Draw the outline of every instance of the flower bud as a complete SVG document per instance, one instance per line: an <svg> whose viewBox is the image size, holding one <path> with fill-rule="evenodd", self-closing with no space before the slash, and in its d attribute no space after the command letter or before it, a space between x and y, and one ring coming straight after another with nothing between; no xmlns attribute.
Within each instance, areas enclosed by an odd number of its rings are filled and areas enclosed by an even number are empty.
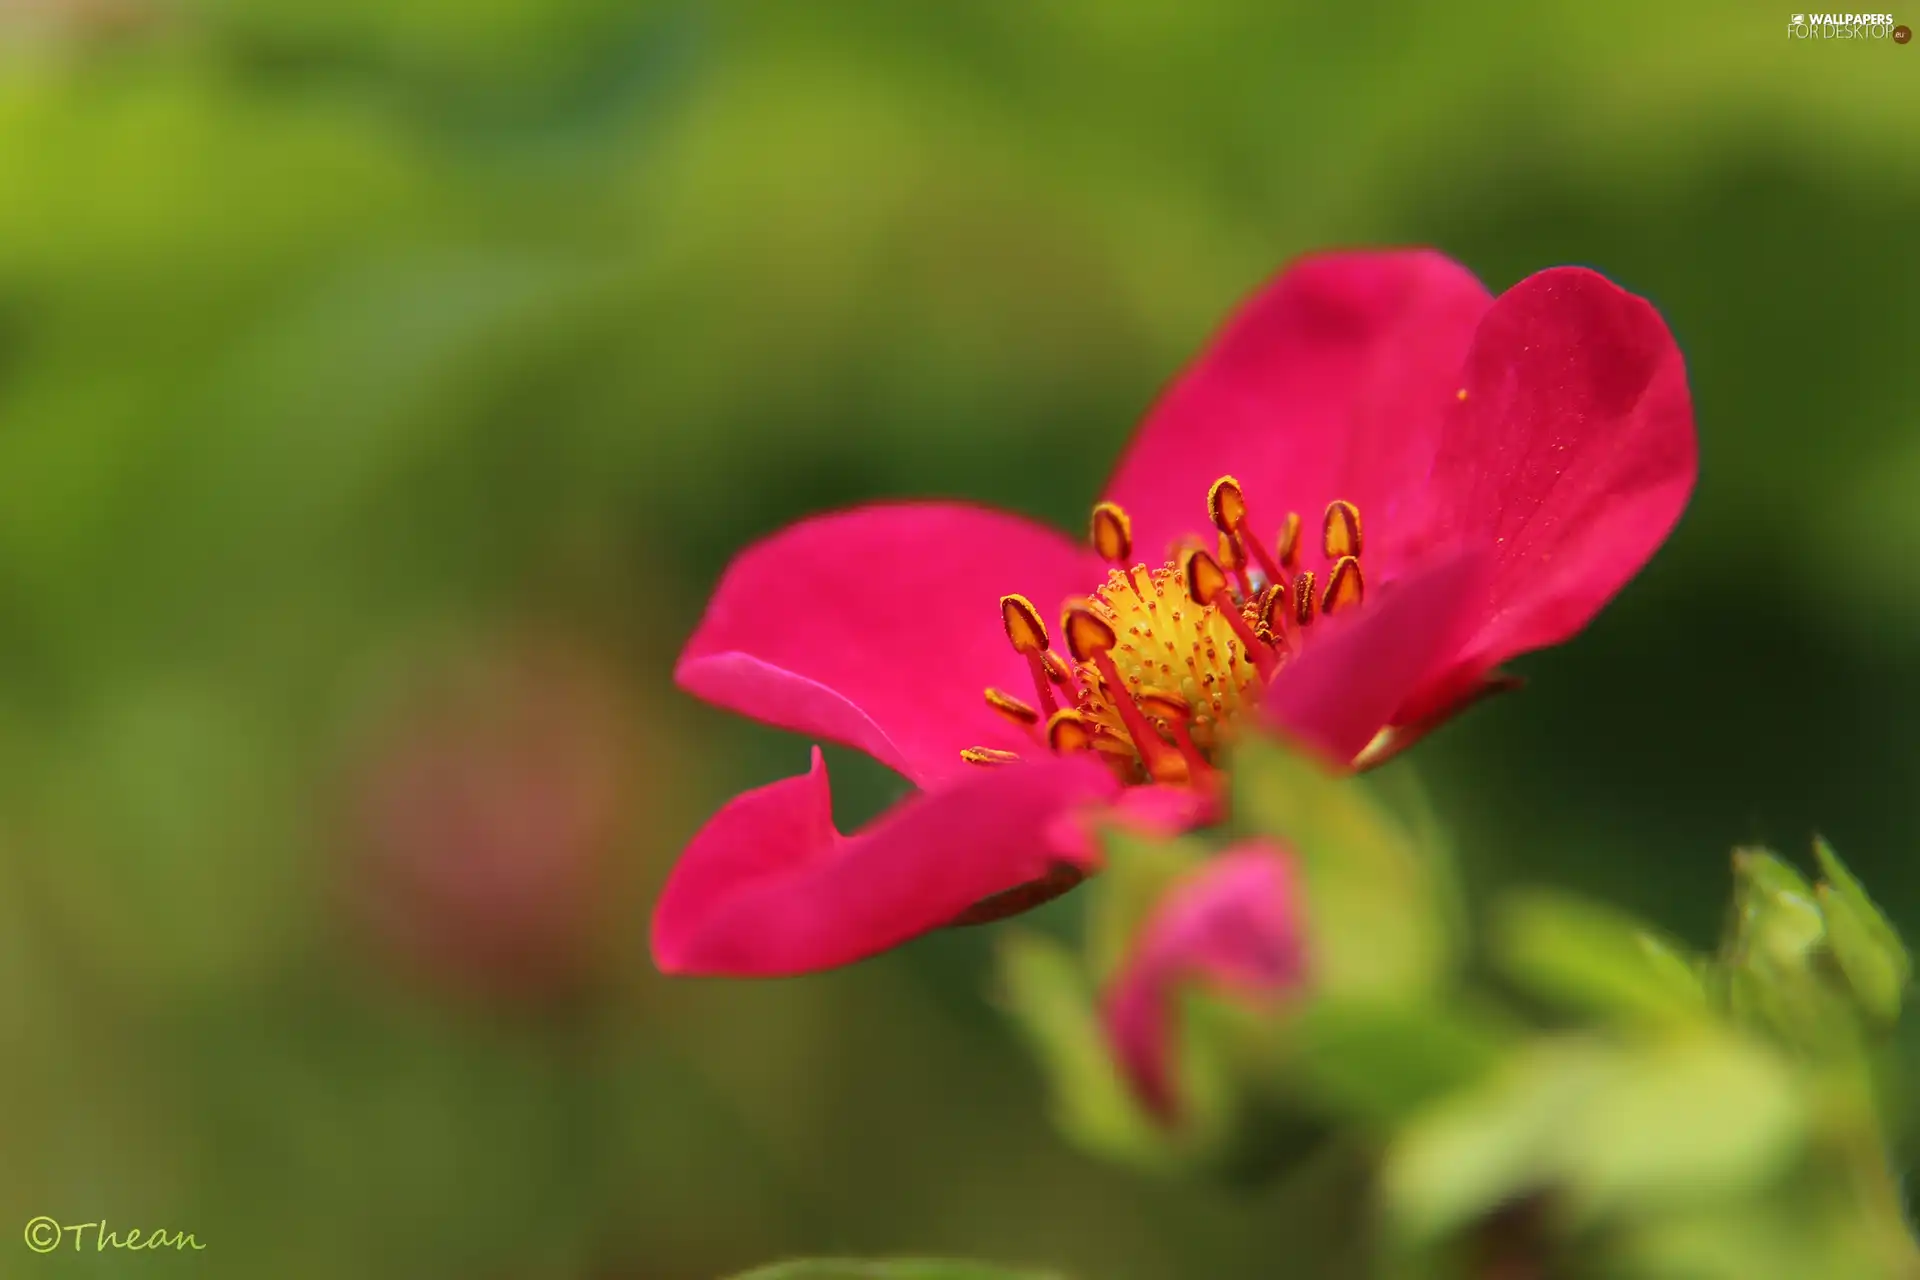
<svg viewBox="0 0 1920 1280"><path fill-rule="evenodd" d="M1824 839L1816 839L1813 848L1824 878L1815 891L1825 922L1827 947L1863 1012L1878 1027L1890 1030L1898 1020L1912 969L1910 956L1894 928Z"/></svg>
<svg viewBox="0 0 1920 1280"><path fill-rule="evenodd" d="M1841 1050L1853 1044L1864 1030L1888 1030L1897 1020L1911 971L1909 955L1894 929L1825 842L1815 841L1815 854L1824 878L1815 886L1783 860L1764 850L1745 849L1734 853L1735 900L1721 954L1725 1000L1733 1016L1808 1049Z"/></svg>
<svg viewBox="0 0 1920 1280"><path fill-rule="evenodd" d="M1178 1113L1180 1028L1177 1001L1185 988L1196 985L1212 993L1263 1005L1301 982L1305 973L1304 947L1297 917L1299 897L1291 858L1275 844L1256 840L1236 845L1174 884L1151 914L1105 991L1103 1016L1107 1034L1122 1071L1143 1103L1164 1120Z"/></svg>
<svg viewBox="0 0 1920 1280"><path fill-rule="evenodd" d="M341 866L345 904L381 945L377 951L451 994L507 1003L535 1004L567 994L588 980L602 950L603 912L621 834L629 825L638 747L621 714L622 689L610 665L563 641L513 638L485 646L471 661L449 661L429 675L416 675L402 702L384 710L355 785Z"/></svg>

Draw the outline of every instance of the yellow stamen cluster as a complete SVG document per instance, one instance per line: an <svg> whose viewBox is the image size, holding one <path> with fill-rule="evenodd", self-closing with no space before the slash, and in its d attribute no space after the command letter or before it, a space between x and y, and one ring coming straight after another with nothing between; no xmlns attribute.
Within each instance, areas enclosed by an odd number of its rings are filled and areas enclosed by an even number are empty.
<svg viewBox="0 0 1920 1280"><path fill-rule="evenodd" d="M1190 732L1197 748L1211 755L1234 718L1257 698L1261 682L1260 672L1218 607L1196 603L1188 588L1189 566L1170 563L1135 575L1142 580L1137 590L1128 574L1115 570L1085 603L1088 615L1102 622L1114 638L1107 655L1124 688L1116 691L1090 660L1081 661L1077 671L1082 691L1076 709L1095 727L1094 747L1120 764L1129 782L1145 780L1145 769L1119 707L1120 697L1132 699L1161 733L1169 733L1164 700L1149 711L1142 698L1175 695L1190 709ZM1210 574L1221 575L1217 564Z"/></svg>
<svg viewBox="0 0 1920 1280"><path fill-rule="evenodd" d="M987 705L1054 753L1094 751L1125 781L1210 785L1218 778L1211 766L1237 719L1257 701L1267 682L1301 642L1316 617L1358 607L1364 596L1361 515L1352 503L1337 500L1326 509L1320 543L1328 564L1322 576L1298 568L1302 521L1288 512L1270 549L1255 535L1245 495L1234 477L1225 476L1210 488L1206 507L1217 532L1217 554L1191 535L1176 542L1169 561L1154 569L1132 560L1132 525L1125 511L1109 501L1096 506L1089 524L1089 542L1112 569L1090 595L1065 603L1058 632L1052 634L1033 602L1018 594L1001 598L1002 620L1010 645L1028 661L1038 706L994 687L984 691ZM968 763L986 766L1013 763L1018 753L975 746L960 753Z"/></svg>

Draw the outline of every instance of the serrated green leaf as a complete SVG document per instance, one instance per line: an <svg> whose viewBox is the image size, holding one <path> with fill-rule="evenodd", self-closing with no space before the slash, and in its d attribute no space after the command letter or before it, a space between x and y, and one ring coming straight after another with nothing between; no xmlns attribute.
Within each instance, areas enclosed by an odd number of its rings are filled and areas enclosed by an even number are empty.
<svg viewBox="0 0 1920 1280"><path fill-rule="evenodd" d="M1536 996L1572 1011L1597 1015L1662 1020L1698 1018L1707 1012L1706 996L1697 973L1688 960L1633 919L1606 907L1553 893L1531 892L1509 896L1496 912L1490 937L1493 960L1507 977Z"/></svg>
<svg viewBox="0 0 1920 1280"><path fill-rule="evenodd" d="M1385 996L1429 990L1445 982L1454 962L1454 932L1444 869L1437 852L1419 848L1406 828L1357 779L1332 775L1309 758L1267 741L1251 740L1236 749L1233 778L1235 825L1287 844L1298 856L1308 908L1305 917L1314 981L1321 990L1340 995L1370 993Z"/></svg>
<svg viewBox="0 0 1920 1280"><path fill-rule="evenodd" d="M732 1280L1065 1280L1061 1274L966 1261L927 1259L871 1260L822 1259L786 1261L736 1275Z"/></svg>
<svg viewBox="0 0 1920 1280"><path fill-rule="evenodd" d="M1104 870L1088 890L1087 941L1089 964L1096 983L1110 979L1132 948L1146 920L1175 881L1205 862L1209 850L1203 842L1190 838L1154 839L1115 828L1103 833Z"/></svg>

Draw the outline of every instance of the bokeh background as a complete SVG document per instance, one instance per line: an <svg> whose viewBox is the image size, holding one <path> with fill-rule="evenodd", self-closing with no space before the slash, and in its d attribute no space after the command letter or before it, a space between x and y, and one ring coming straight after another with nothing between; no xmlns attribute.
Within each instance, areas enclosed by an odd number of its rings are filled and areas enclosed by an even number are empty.
<svg viewBox="0 0 1920 1280"><path fill-rule="evenodd" d="M769 985L662 981L646 960L646 916L680 844L730 793L804 768L808 743L703 709L671 688L670 661L731 553L806 511L883 495L971 495L1078 528L1131 424L1234 302L1293 254L1330 245L1433 243L1501 289L1546 264L1589 263L1659 304L1688 354L1704 460L1696 502L1655 565L1574 645L1523 662L1530 688L1484 706L1413 753L1479 884L1541 881L1602 894L1704 946L1718 929L1731 845L1829 835L1901 922L1920 931L1920 144L1920 48L1789 41L1786 12L1751 3L1506 6L1138 5L1111 0L713 4L593 0L0 0L0 1198L10 1233L31 1216L194 1231L201 1254L34 1257L2 1235L3 1273L703 1279L791 1253L945 1251L1056 1265L1090 1280L1314 1274L1310 1230L1334 1208L1311 1176L1236 1196L1142 1180L1071 1151L1049 1129L1037 1076L989 1002L991 931L947 932L849 972ZM876 813L901 784L845 752L829 753L843 826ZM1071 927L1071 896L1041 922Z"/></svg>

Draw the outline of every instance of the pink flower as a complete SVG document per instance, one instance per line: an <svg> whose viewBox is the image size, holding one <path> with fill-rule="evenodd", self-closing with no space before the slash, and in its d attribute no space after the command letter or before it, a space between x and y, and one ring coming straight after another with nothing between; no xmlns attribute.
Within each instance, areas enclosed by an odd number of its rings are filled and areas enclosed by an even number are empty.
<svg viewBox="0 0 1920 1280"><path fill-rule="evenodd" d="M998 917L1065 891L1094 864L1083 815L1105 811L1159 830L1195 825L1218 814L1220 749L1258 716L1341 764L1372 764L1501 681L1501 662L1574 635L1655 551L1679 517L1695 480L1696 448L1681 355L1651 305L1585 268L1551 268L1493 299L1466 269L1429 250L1325 255L1296 263L1245 305L1153 411L1124 455L1082 543L1017 515L946 501L883 504L809 518L744 551L726 571L676 670L681 687L728 710L859 748L911 779L922 791L851 837L834 829L823 765L728 803L691 842L656 908L652 949L667 972L785 975L848 963L940 926Z"/></svg>
<svg viewBox="0 0 1920 1280"><path fill-rule="evenodd" d="M1291 859L1279 847L1263 841L1246 841L1223 852L1175 887L1161 900L1104 996L1103 1017L1118 1063L1146 1106L1162 1117L1174 1116L1177 1083L1173 1077L1175 1000L1182 987L1194 982L1244 997L1268 1000L1298 984L1305 975L1304 946L1297 922L1297 893Z"/></svg>
<svg viewBox="0 0 1920 1280"><path fill-rule="evenodd" d="M593 977L615 852L633 817L632 779L654 775L640 766L644 743L634 739L618 706L625 699L610 664L560 637L531 634L494 641L473 655L410 674L402 701L383 712L366 762L354 781L341 887L345 905L379 943L447 993L507 1004L535 1004L572 993Z"/></svg>

